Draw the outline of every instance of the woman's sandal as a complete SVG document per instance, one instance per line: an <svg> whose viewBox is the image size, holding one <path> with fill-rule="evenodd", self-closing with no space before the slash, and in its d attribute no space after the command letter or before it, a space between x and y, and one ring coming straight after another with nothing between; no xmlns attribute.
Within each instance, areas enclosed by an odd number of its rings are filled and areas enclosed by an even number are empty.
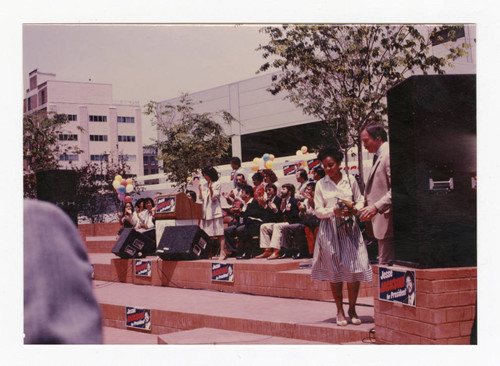
<svg viewBox="0 0 500 366"><path fill-rule="evenodd" d="M342 320L339 320L338 315L337 316L337 321L336 319L337 326L342 326L340 327L347 326L347 324L348 324L346 319Z"/></svg>
<svg viewBox="0 0 500 366"><path fill-rule="evenodd" d="M358 325L362 324L362 322L356 314L353 314L349 313L348 315L349 315L351 322L354 325Z"/></svg>

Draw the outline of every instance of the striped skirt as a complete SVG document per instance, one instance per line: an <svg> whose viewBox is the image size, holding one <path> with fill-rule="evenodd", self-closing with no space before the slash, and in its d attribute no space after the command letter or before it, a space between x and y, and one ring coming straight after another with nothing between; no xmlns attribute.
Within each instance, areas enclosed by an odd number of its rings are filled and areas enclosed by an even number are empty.
<svg viewBox="0 0 500 366"><path fill-rule="evenodd" d="M343 224L345 220L343 217L334 216L334 218L322 219L320 224L315 246L311 277L314 280L334 282L355 282L357 281L368 282L372 280L372 270L369 261L367 250L359 227L355 221Z"/></svg>

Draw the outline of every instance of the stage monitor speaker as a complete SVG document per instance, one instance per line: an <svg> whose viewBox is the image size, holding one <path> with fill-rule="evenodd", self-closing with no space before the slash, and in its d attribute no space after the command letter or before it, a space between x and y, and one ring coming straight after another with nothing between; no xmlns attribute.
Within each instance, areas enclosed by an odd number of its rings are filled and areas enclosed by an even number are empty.
<svg viewBox="0 0 500 366"><path fill-rule="evenodd" d="M75 201L77 185L77 179L76 172L72 170L44 170L36 173L37 191L37 198L40 200L47 201L57 205L68 214L77 226L78 221L78 210Z"/></svg>
<svg viewBox="0 0 500 366"><path fill-rule="evenodd" d="M185 260L208 259L211 253L211 239L202 229L195 225L188 225L184 226L167 226L164 230L156 252L159 257L164 260Z"/></svg>
<svg viewBox="0 0 500 366"><path fill-rule="evenodd" d="M155 241L139 232L131 228L124 228L118 240L112 249L112 253L113 253L123 259L139 258L143 258L149 255L155 255L156 245Z"/></svg>
<svg viewBox="0 0 500 366"><path fill-rule="evenodd" d="M476 75L423 75L411 77L390 89L387 94L391 167L391 175L396 263L422 268L431 268L476 266L477 225L476 204Z"/></svg>

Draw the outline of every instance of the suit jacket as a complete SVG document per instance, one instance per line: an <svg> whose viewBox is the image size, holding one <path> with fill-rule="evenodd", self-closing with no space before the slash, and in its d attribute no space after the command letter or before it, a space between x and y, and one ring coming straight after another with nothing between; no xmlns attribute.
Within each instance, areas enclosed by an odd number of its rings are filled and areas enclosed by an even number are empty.
<svg viewBox="0 0 500 366"><path fill-rule="evenodd" d="M251 220L255 219L259 219L262 220L265 216L265 211L263 207L258 203L258 201L252 198L247 204L245 210L241 211L240 216L243 220L243 222L246 226Z"/></svg>
<svg viewBox="0 0 500 366"><path fill-rule="evenodd" d="M295 197L291 197L285 208L282 212L282 222L287 222L291 224L301 222L299 215L298 201Z"/></svg>
<svg viewBox="0 0 500 366"><path fill-rule="evenodd" d="M377 208L378 212L371 221L375 238L380 239L393 238L392 202L391 181L389 145L386 141L380 146L380 154L377 160L371 169L366 181L365 190L365 206L373 205Z"/></svg>
<svg viewBox="0 0 500 366"><path fill-rule="evenodd" d="M276 206L278 210L277 212L274 212L271 208L267 207L265 209L265 213L264 222L268 223L269 222L280 222L282 219L282 213L280 212L281 198L277 196L273 197L273 202Z"/></svg>

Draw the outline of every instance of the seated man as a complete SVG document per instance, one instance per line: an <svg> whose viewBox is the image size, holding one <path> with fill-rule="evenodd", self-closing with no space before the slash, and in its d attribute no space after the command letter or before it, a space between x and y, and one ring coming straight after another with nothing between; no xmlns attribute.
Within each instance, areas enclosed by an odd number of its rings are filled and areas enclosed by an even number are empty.
<svg viewBox="0 0 500 366"><path fill-rule="evenodd" d="M264 253L258 257L261 258L267 258L271 260L279 258L282 236L282 228L291 223L296 223L300 221L299 215L298 202L294 197L295 191L295 187L291 184L287 183L282 185L281 192L281 201L279 211L279 217L277 222L264 223L260 228L260 247L265 249Z"/></svg>
<svg viewBox="0 0 500 366"><path fill-rule="evenodd" d="M302 168L297 170L296 174L296 178L297 182L299 185L296 190L295 198L300 201L302 201L306 198L303 195L307 184L308 182L308 175L306 170Z"/></svg>
<svg viewBox="0 0 500 366"><path fill-rule="evenodd" d="M236 174L235 181L235 188L228 192L223 192L222 195L226 200L227 204L231 206L227 209L223 209L227 212L227 221L225 218L224 222L229 224L230 226L238 223L239 219L239 214L243 203L241 197L242 187L246 185L246 182L243 174Z"/></svg>
<svg viewBox="0 0 500 366"><path fill-rule="evenodd" d="M232 225L223 230L226 241L226 251L238 252L237 259L250 259L255 249L258 249L252 247L252 237L257 236L264 217L264 208L253 198L254 194L253 187L246 185L242 187L241 198L244 204L241 210L238 224ZM241 246L237 250L236 237L241 244Z"/></svg>
<svg viewBox="0 0 500 366"><path fill-rule="evenodd" d="M305 199L303 202L299 202L299 215L301 222L288 225L283 228L282 246L279 259L292 257L295 259L310 257L308 244L305 233L306 226L313 229L319 225L319 219L315 216L314 209L314 195L315 183L313 182L307 184L303 195Z"/></svg>

